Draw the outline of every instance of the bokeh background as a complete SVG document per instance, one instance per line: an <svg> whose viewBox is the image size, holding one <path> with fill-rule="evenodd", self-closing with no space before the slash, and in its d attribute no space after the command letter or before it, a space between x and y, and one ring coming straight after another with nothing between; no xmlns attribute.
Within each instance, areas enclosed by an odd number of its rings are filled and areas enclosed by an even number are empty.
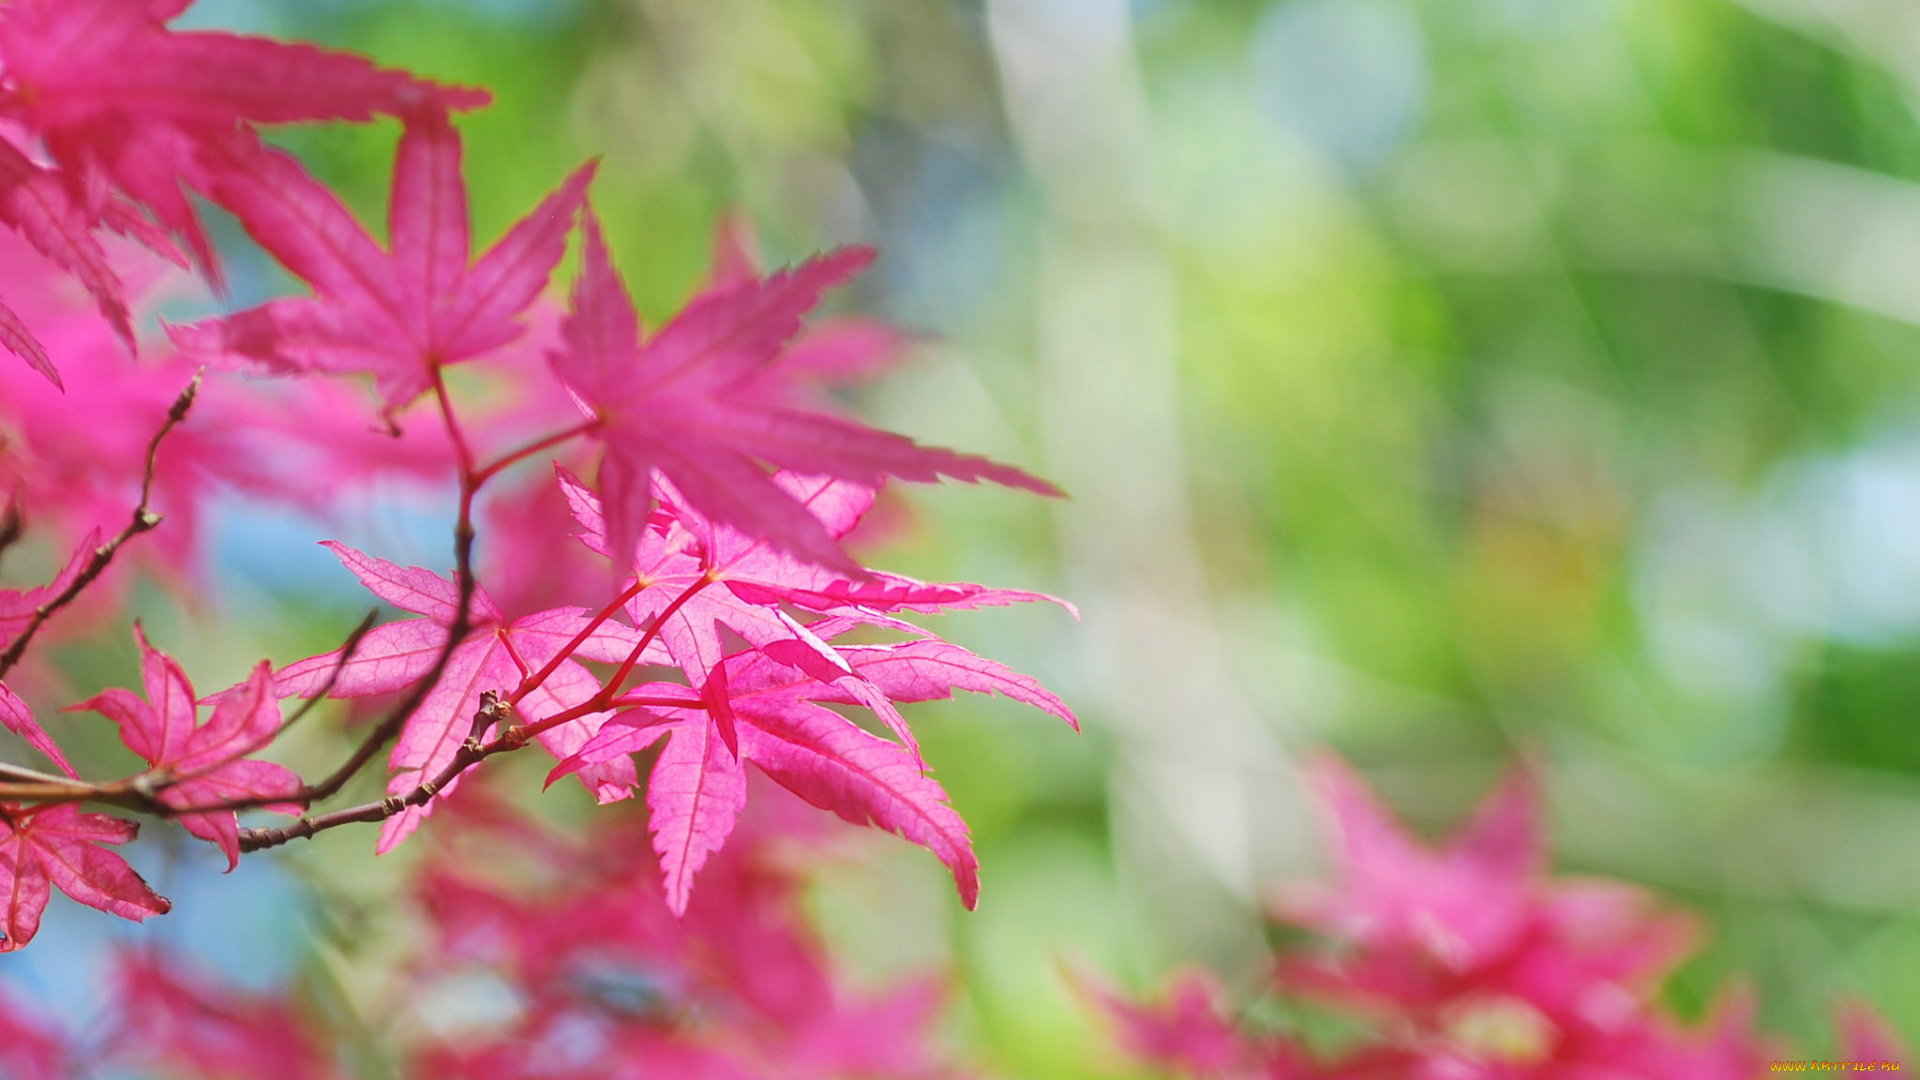
<svg viewBox="0 0 1920 1080"><path fill-rule="evenodd" d="M498 104L463 121L479 234L494 236L587 155L604 157L595 200L645 313L669 313L701 279L717 215L743 210L776 262L844 241L878 244L884 257L849 301L923 335L908 362L857 400L881 425L1026 465L1070 489L1064 505L993 490L916 488L878 563L914 574L1060 592L1085 612L992 611L946 619L942 633L1051 682L1088 721L1078 738L1004 702L939 703L913 715L931 763L976 831L986 884L979 913L962 913L934 860L884 838L826 872L813 904L837 951L872 976L943 966L956 972L955 1044L988 1071L1031 1078L1118 1075L1103 1033L1063 984L1061 963L1085 962L1141 987L1175 964L1203 962L1248 988L1262 967L1261 891L1327 863L1294 763L1314 746L1348 754L1411 821L1437 835L1454 824L1517 751L1547 761L1557 867L1648 883L1712 928L1667 992L1691 1016L1734 979L1757 990L1763 1026L1828 1054L1824 1020L1835 993L1864 994L1920 1045L1920 66L1920 6L1884 0L200 0L189 22L321 41L497 93ZM371 860L371 836L346 830L228 877L179 844L143 854L177 912L139 932L65 904L0 976L84 1012L87 973L109 935L160 934L244 980L314 979L345 1001L376 1002L381 941L407 931L382 902L406 858ZM189 669L239 673L265 642L278 661L330 648L363 600L310 539L342 528L232 506L214 554L238 624L165 615ZM280 132L372 222L381 219L392 126ZM444 566L444 509L397 498L344 527L386 558ZM236 305L288 288L234 233Z"/></svg>

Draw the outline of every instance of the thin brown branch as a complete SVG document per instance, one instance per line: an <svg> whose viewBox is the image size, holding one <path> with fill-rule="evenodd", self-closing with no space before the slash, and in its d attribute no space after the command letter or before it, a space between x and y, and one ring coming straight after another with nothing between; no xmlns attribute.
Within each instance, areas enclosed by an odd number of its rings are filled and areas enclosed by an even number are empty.
<svg viewBox="0 0 1920 1080"><path fill-rule="evenodd" d="M379 729L362 742L351 759L320 785L311 785L288 795L263 799L230 800L219 804L182 808L167 806L159 801L158 793L186 778L160 769L104 784L55 778L0 784L0 801L29 801L41 803L96 802L162 817L173 817L184 813L247 809L268 804L307 804L335 793L377 753L379 747L394 736L438 680L452 648L446 648L434 670L428 673L382 723ZM464 623L472 592L464 588L456 624Z"/></svg>
<svg viewBox="0 0 1920 1080"><path fill-rule="evenodd" d="M320 783L303 788L296 797L284 801L306 804L333 796L367 766L386 744L395 738L439 682L453 654L471 631L471 610L476 588L471 562L476 533L472 521L473 504L478 488L473 472L471 452L462 433L444 385L436 371L434 387L449 434L461 459L460 501L455 530L455 570L458 595L455 616L448 627L448 638L429 671L409 689L405 697L363 740L345 762Z"/></svg>
<svg viewBox="0 0 1920 1080"><path fill-rule="evenodd" d="M472 608L477 588L471 563L476 533L471 518L478 488L510 463L584 432L590 424L533 443L482 470L477 468L442 381L436 375L434 387L446 425L461 460L460 507L455 529L455 554L458 600L446 641L430 670L413 684L406 696L326 779L281 798L233 800L211 805L183 808L163 806L158 795L168 787L191 777L155 770L106 785L35 775L18 775L16 784L0 782L0 797L60 802L97 801L163 816L251 808L270 803L308 804L335 795L397 735L442 678L452 656L472 629ZM466 742L447 768L406 795L318 815L308 815L283 828L241 830L242 851L256 851L350 823L380 821L430 800L463 772L491 755L524 747L530 734L525 728L508 724L514 709L499 691L486 691ZM149 450L142 500L129 532L100 550L75 584L82 587L96 577L120 542L159 523L145 508L159 439L184 413L186 405L178 405ZM364 636L372 629L375 616L370 614L343 645L341 657L320 689L276 730L275 737L301 719L331 692ZM659 618L614 681L617 688L659 629ZM502 735L484 744L480 736L495 722L503 725ZM708 582L702 581L681 598L663 618ZM225 761L258 751L271 738ZM199 377L183 398L189 406ZM46 618L43 613L28 630L29 635ZM69 597L48 606L56 611Z"/></svg>
<svg viewBox="0 0 1920 1080"><path fill-rule="evenodd" d="M0 677L4 677L21 659L37 632L53 615L73 601L107 569L120 547L136 536L156 528L163 520L150 509L157 454L162 441L187 415L197 396L205 372L201 369L169 408L164 422L149 442L146 452L140 498L128 525L115 536L93 552L75 579L55 597L38 607L27 625L0 657Z"/></svg>
<svg viewBox="0 0 1920 1080"><path fill-rule="evenodd" d="M467 770L494 754L519 748L525 741L509 739L507 734L488 743L481 743L480 735L493 724L503 724L508 734L517 730L506 723L512 719L512 709L497 691L487 691L482 695L480 708L475 713L469 735L453 760L431 780L425 781L403 796L390 796L379 801L299 819L283 827L241 829L239 839L241 852L252 852L278 846L344 825L384 821L411 807L424 805Z"/></svg>

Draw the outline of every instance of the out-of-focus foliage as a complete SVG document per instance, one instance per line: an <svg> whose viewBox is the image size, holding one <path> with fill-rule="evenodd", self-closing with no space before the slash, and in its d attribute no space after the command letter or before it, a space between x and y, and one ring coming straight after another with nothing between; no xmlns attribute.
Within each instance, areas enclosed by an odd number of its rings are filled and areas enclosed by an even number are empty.
<svg viewBox="0 0 1920 1080"><path fill-rule="evenodd" d="M1291 760L1308 743L1340 748L1414 821L1454 821L1518 744L1548 762L1562 864L1645 882L1706 913L1718 934L1667 991L1692 1012L1733 972L1754 980L1763 1026L1818 1047L1835 990L1864 994L1920 1041L1920 727L1920 51L1920 17L1906 0L246 0L202 0L194 21L316 39L497 93L494 108L464 120L478 233L493 236L586 155L605 155L595 199L644 315L669 311L704 272L712 220L730 206L758 221L772 262L845 240L877 243L884 257L853 302L926 331L924 348L862 407L923 441L977 448L1061 481L1076 498L1063 508L964 488L904 497L887 564L927 578L989 580L1068 594L1086 611L1080 627L1023 613L980 613L941 630L1047 677L1090 722L1079 739L981 702L927 707L922 745L979 838L983 908L962 918L922 859L837 871L816 904L839 948L884 974L951 958L965 983L957 1029L989 1067L1017 1076L1111 1075L1100 1039L1049 958L1066 954L1145 979L1175 960L1202 959L1244 982L1259 973L1258 890L1321 859ZM392 129L285 132L370 220L379 220ZM378 954L378 871L354 872L368 906L322 935L323 966L347 999ZM328 841L297 857L360 865L354 843ZM281 286L235 267L237 303Z"/></svg>

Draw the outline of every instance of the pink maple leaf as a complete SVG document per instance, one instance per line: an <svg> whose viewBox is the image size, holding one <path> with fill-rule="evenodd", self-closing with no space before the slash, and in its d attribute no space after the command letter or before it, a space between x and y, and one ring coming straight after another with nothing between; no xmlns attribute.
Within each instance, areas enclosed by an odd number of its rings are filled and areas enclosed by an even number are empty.
<svg viewBox="0 0 1920 1080"><path fill-rule="evenodd" d="M663 480L660 505L634 551L640 591L627 607L636 625L652 625L690 685L653 684L634 693L687 701L686 708L655 708L621 715L553 772L553 776L622 759L668 736L647 791L653 830L671 908L684 910L693 878L710 854L722 847L745 800L747 761L812 803L859 824L878 824L928 848L951 868L965 902L973 904L976 871L964 824L946 804L944 790L925 776L910 729L894 703L950 697L955 688L1007 694L1076 724L1072 712L1039 683L938 639L874 646L836 647L827 640L863 623L918 634L917 628L882 614L888 610L937 610L1050 599L1040 594L992 590L973 585L937 585L876 573L857 583L793 557L692 511ZM871 504L872 490L844 481L781 474L772 479L832 537L846 534ZM598 498L562 469L560 480L588 547L609 553ZM864 732L821 703L865 706L900 738L905 748ZM754 650L726 656L722 627L747 640ZM807 626L786 613L783 604L827 616Z"/></svg>
<svg viewBox="0 0 1920 1080"><path fill-rule="evenodd" d="M1685 954L1694 936L1690 919L1656 913L1645 892L1616 882L1547 881L1533 770L1522 765L1487 798L1469 825L1437 852L1409 836L1342 762L1323 756L1311 771L1335 825L1342 881L1334 888L1290 887L1277 894L1275 915L1320 932L1342 947L1336 956L1285 959L1278 968L1280 983L1293 989L1388 1016L1402 1016L1421 1037L1394 1051L1409 1075L1530 1076L1551 1065L1555 1075L1746 1076L1762 1056L1737 1001L1705 1032L1688 1032L1662 1017L1648 1001L1655 980Z"/></svg>
<svg viewBox="0 0 1920 1080"><path fill-rule="evenodd" d="M0 302L0 345L27 362L27 364L58 388L64 389L64 383L41 344L18 314Z"/></svg>
<svg viewBox="0 0 1920 1080"><path fill-rule="evenodd" d="M933 583L862 567L856 577L799 559L768 541L706 517L669 482L656 477L657 510L635 549L634 570L657 594L676 594L702 576L710 576L742 605L769 609L784 603L819 614L857 618L876 612L914 611L928 613L1035 602L1055 603L1078 617L1072 604L1048 594L991 588L971 583ZM875 504L875 488L851 481L781 471L770 477L774 487L812 516L832 540L839 540L852 531ZM582 533L576 534L589 549L609 557L615 548L607 541L603 502L565 468L558 470L561 487Z"/></svg>
<svg viewBox="0 0 1920 1080"><path fill-rule="evenodd" d="M432 385L440 367L487 354L522 335L521 316L541 292L560 256L594 166L582 167L473 264L458 134L443 110L410 111L396 161L390 212L390 250L385 252L329 190L311 178L294 159L277 151L252 152L232 158L213 183L213 196L238 214L257 241L314 289L315 297L277 300L221 320L168 329L172 339L185 353L223 366L280 373L372 373L390 411L403 407Z"/></svg>
<svg viewBox="0 0 1920 1080"><path fill-rule="evenodd" d="M403 72L382 69L362 57L291 43L214 31L174 32L164 24L190 6L191 0L156 4L146 0L16 0L0 11L0 56L8 71L8 86L0 110L39 135L63 168L64 183L85 208L86 216L138 233L137 215L118 211L111 193L119 192L193 247L211 273L214 266L211 246L182 186L186 183L217 199L210 182L236 153L259 153L240 135L240 124L332 119L364 121L376 114L396 115L425 107L472 108L490 100L485 91L437 86Z"/></svg>
<svg viewBox="0 0 1920 1080"><path fill-rule="evenodd" d="M1316 930L1356 950L1338 964L1289 963L1282 974L1297 986L1334 997L1428 1009L1455 1000L1514 1000L1554 1022L1577 1016L1601 1015L1597 1000L1627 1001L1685 954L1695 937L1691 919L1652 913L1650 898L1641 890L1610 882L1549 883L1544 879L1545 849L1537 824L1537 787L1531 769L1520 767L1484 801L1474 820L1437 853L1408 835L1344 764L1329 756L1315 762L1312 775L1335 824L1343 879L1338 888L1291 886L1277 891L1274 912L1279 919Z"/></svg>
<svg viewBox="0 0 1920 1080"><path fill-rule="evenodd" d="M966 825L948 804L946 793L908 749L865 731L825 705L912 702L949 697L954 689L1005 693L1073 722L1070 710L1036 682L940 640L923 640L883 645L842 647L851 676L824 682L751 649L725 657L702 693L668 682L643 685L627 696L648 699L648 706L620 713L549 775L549 782L577 769L627 757L667 737L647 790L652 829L671 909L684 912L695 874L725 842L746 799L748 762L809 803L859 825L876 825L927 848L950 868L963 901L970 909L977 899L977 866ZM738 754L727 751L712 713L723 705L734 727ZM675 697L688 703L682 708L664 704Z"/></svg>
<svg viewBox="0 0 1920 1080"><path fill-rule="evenodd" d="M390 794L404 795L447 768L470 733L484 691L509 692L559 654L591 621L585 608L557 608L508 622L484 591L475 590L468 636L454 648L440 679L405 725L391 755ZM338 651L298 661L274 674L274 692L279 696L314 696L334 677L331 697L353 698L398 691L427 676L440 655L459 605L457 584L422 568L400 567L331 541L325 543L371 592L395 606L427 618L389 623L370 632L343 666ZM530 721L541 720L588 701L602 686L584 666L569 658L517 704ZM583 639L574 655L587 659L619 663L640 643L637 631L609 620ZM543 732L537 739L558 759L572 755L596 732L609 714L595 712ZM611 761L582 775L582 782L603 802L628 796L636 777L630 761ZM388 852L414 830L435 804L430 802L386 820L377 850ZM657 644L649 647L651 663L667 660Z"/></svg>
<svg viewBox="0 0 1920 1080"><path fill-rule="evenodd" d="M643 338L635 309L609 258L597 221L586 212L586 250L561 348L550 355L554 369L599 421L595 433L605 446L597 483L607 508L607 535L619 563L639 540L652 505L653 471L657 468L704 515L820 564L851 573L858 570L816 517L769 478L766 464L875 486L885 475L930 482L943 476L970 481L989 480L1055 496L1058 489L1017 469L946 450L923 447L906 438L791 405L796 374L784 366L785 348L825 291L847 281L874 257L868 249L844 249L763 279L750 279L702 293L656 332Z"/></svg>
<svg viewBox="0 0 1920 1080"><path fill-rule="evenodd" d="M659 858L669 907L677 913L685 912L695 875L724 844L746 802L748 762L811 803L856 824L875 824L928 848L952 870L963 901L971 908L977 895L977 865L966 825L947 803L944 789L924 773L917 759L899 745L867 733L837 713L805 700L728 698L739 752L729 752L708 714L718 695L686 696L687 708L654 706L620 713L550 775L550 781L580 768L625 758L667 737L646 790L655 850ZM658 699L688 692L675 684L649 684L636 691Z"/></svg>
<svg viewBox="0 0 1920 1080"><path fill-rule="evenodd" d="M848 661L816 631L787 614L786 608L918 634L918 629L884 614L901 611L937 612L1047 600L1073 611L1072 605L1046 594L994 589L972 584L937 584L866 569L858 580L805 561L698 513L666 480L658 482L659 506L634 551L639 592L627 605L636 626L664 618L659 636L693 687L707 686L725 650L721 629L733 632L769 657L827 683L843 682L854 703L868 705L907 746L914 747L912 732L885 696L856 677ZM834 540L847 534L873 504L873 489L847 481L780 473L771 482L807 511ZM559 479L587 548L609 555L600 499L563 468ZM721 737L732 751L735 742L730 716L723 707L712 713Z"/></svg>
<svg viewBox="0 0 1920 1080"><path fill-rule="evenodd" d="M141 656L145 699L121 688L109 689L69 709L97 711L117 723L123 742L170 782L159 790L160 802L178 812L178 820L190 834L216 844L229 859L229 870L238 865L238 818L232 810L192 810L234 800L286 798L302 789L300 778L281 765L248 758L270 741L282 722L277 699L272 695L271 668L264 660L242 684L222 694L206 724L199 723L195 693L184 672L171 657L151 646L137 623L134 631ZM296 804L269 802L266 808L296 815L302 809Z"/></svg>
<svg viewBox="0 0 1920 1080"><path fill-rule="evenodd" d="M1446 969L1465 970L1508 948L1525 929L1545 855L1534 817L1536 795L1530 773L1519 769L1483 805L1473 822L1446 848L1436 854L1407 834L1342 761L1328 756L1315 761L1312 776L1334 825L1343 883L1337 890L1318 886L1285 887L1277 895L1276 911L1283 920L1310 926L1331 936L1370 947L1407 945Z"/></svg>
<svg viewBox="0 0 1920 1080"><path fill-rule="evenodd" d="M434 426L418 425L396 440L368 416L369 389L341 382L214 379L206 381L187 421L169 433L157 456L151 507L167 524L127 548L72 612L46 628L60 635L89 632L88 615L109 609L130 583L136 563L158 573L164 584L186 585L208 550L198 530L208 498L229 485L250 496L328 510L374 475L446 475L455 460L447 441ZM131 364L103 321L73 302L71 287L19 237L0 228L0 293L31 323L78 393L65 393L0 356L0 429L6 430L6 451L0 454L0 492L12 493L50 544L80 546L91 529L115 532L124 526L140 490L149 442L196 366L153 348L140 364ZM138 254L115 264L148 310L167 282L184 283L184 275L161 271ZM0 593L0 636L17 632L16 612ZM288 484L289 476L325 477L324 483Z"/></svg>
<svg viewBox="0 0 1920 1080"><path fill-rule="evenodd" d="M0 806L0 905L0 953L26 946L36 934L54 886L79 903L134 921L170 911L170 902L154 893L143 880L121 857L99 845L128 843L137 835L137 824L99 814L84 813L71 804L43 805L29 809L11 804Z"/></svg>

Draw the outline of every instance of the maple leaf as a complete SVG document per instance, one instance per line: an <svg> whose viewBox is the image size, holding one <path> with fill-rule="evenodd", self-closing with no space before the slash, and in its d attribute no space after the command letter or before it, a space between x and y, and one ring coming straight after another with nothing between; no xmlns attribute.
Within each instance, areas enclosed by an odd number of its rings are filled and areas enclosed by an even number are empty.
<svg viewBox="0 0 1920 1080"><path fill-rule="evenodd" d="M906 748L867 732L824 705L925 701L951 697L953 689L1004 693L1074 722L1068 707L1034 681L941 640L923 640L881 645L841 647L851 678L822 681L750 649L724 657L701 692L667 682L639 686L628 696L652 699L651 705L617 714L596 735L550 773L549 782L583 767L625 757L667 737L646 792L670 908L684 912L695 873L724 843L745 801L747 762L811 804L859 825L875 824L929 849L949 867L964 903L971 909L977 898L977 869L966 825L947 803L946 793ZM736 730L738 755L726 752L713 712L724 707ZM677 696L684 708L663 704Z"/></svg>
<svg viewBox="0 0 1920 1080"><path fill-rule="evenodd" d="M600 422L594 433L606 448L596 478L607 509L607 534L620 563L640 538L650 509L655 468L706 516L826 566L857 574L858 570L813 514L773 483L764 464L875 485L886 475L927 482L946 477L970 481L989 480L1054 496L1060 490L1019 470L981 458L918 445L907 438L790 405L795 374L781 364L786 346L825 291L847 281L874 257L869 249L842 249L791 270L706 291L653 334L644 337L631 299L615 271L591 208L585 212L586 249L561 347L549 355L552 367Z"/></svg>
<svg viewBox="0 0 1920 1080"><path fill-rule="evenodd" d="M1311 775L1336 826L1343 881L1338 889L1293 885L1276 891L1272 911L1282 921L1303 925L1351 945L1357 952L1335 968L1315 962L1288 965L1283 974L1297 985L1331 995L1430 1006L1437 1000L1493 995L1521 1001L1553 1018L1574 1014L1594 985L1643 986L1683 956L1695 938L1691 919L1652 916L1648 894L1630 887L1606 882L1550 884L1543 879L1545 852L1537 821L1538 790L1531 769L1518 766L1449 845L1435 853L1407 834L1342 762L1327 755L1314 763Z"/></svg>
<svg viewBox="0 0 1920 1080"><path fill-rule="evenodd" d="M1043 593L997 589L969 583L931 583L862 566L856 577L799 559L767 541L706 517L664 478L656 478L657 510L635 548L633 568L649 589L675 593L702 576L710 576L742 605L769 609L783 603L820 614L859 618L875 612L913 611L927 613L1036 602L1054 603L1078 617L1078 610L1065 600ZM834 541L852 531L874 505L876 489L856 482L782 471L770 477L774 487L811 515ZM591 551L611 557L614 548L607 539L603 502L577 477L563 467L557 469L560 485L581 532L576 534Z"/></svg>
<svg viewBox="0 0 1920 1080"><path fill-rule="evenodd" d="M918 634L918 629L882 614L899 610L934 612L1041 601L1057 603L1074 613L1072 605L1046 594L992 589L972 584L937 584L867 569L859 581L807 562L700 514L664 479L656 484L660 505L635 549L635 570L641 590L627 606L635 626L661 621L660 638L693 687L707 686L725 650L721 629L732 631L769 657L827 683L843 682L854 703L866 705L908 746L917 750L912 732L884 694L859 679L850 663L815 630L788 615L782 605L830 617ZM846 535L873 504L873 489L852 482L781 472L771 482L815 518L832 539ZM559 470L560 485L582 530L578 537L594 552L610 554L599 498L563 468ZM712 715L729 750L736 749L732 723L723 703Z"/></svg>
<svg viewBox="0 0 1920 1080"><path fill-rule="evenodd" d="M281 765L247 758L270 741L282 722L277 699L272 695L271 666L263 661L242 684L222 694L206 724L200 724L194 690L175 660L150 645L137 622L134 633L141 656L145 701L126 689L112 688L69 709L100 712L118 725L122 741L170 781L159 792L159 801L178 812L233 800L285 798L301 790L300 778ZM179 812L178 821L190 834L216 844L229 859L229 871L238 865L238 823L234 810ZM298 815L300 805L269 802L265 808Z"/></svg>
<svg viewBox="0 0 1920 1080"><path fill-rule="evenodd" d="M876 646L835 646L828 641L863 623L920 635L920 630L883 613L906 609L931 611L1053 599L1040 594L931 583L873 572L856 582L796 558L688 508L670 483L661 480L659 506L634 549L639 592L627 605L634 624L652 626L689 685L653 684L634 693L688 701L686 708L649 709L616 717L549 777L622 759L667 736L647 790L654 834L671 908L684 910L695 873L723 845L746 796L745 762L751 762L813 804L860 824L875 823L928 847L952 869L963 898L972 905L976 871L964 824L946 804L944 790L926 777L911 730L894 703L950 697L954 689L1004 693L1078 725L1069 709L1039 683L936 638ZM781 474L770 481L804 508L830 537L844 536L872 504L872 489L845 481ZM589 549L610 554L599 498L562 468L559 480ZM870 735L819 703L865 706L899 737L904 747ZM726 656L722 627L752 644L753 650ZM782 610L783 604L826 616L810 626Z"/></svg>
<svg viewBox="0 0 1920 1080"><path fill-rule="evenodd" d="M148 0L15 0L0 10L0 56L9 77L0 112L27 125L63 166L63 180L88 217L131 228L131 215L113 212L109 193L118 191L192 246L210 273L217 273L211 245L182 185L187 184L218 200L210 182L237 156L259 153L241 134L241 124L335 119L360 121L432 107L462 109L484 105L491 99L484 91L438 86L403 72L379 68L366 58L292 43L214 31L181 32L164 25L191 2L152 3Z"/></svg>
<svg viewBox="0 0 1920 1080"><path fill-rule="evenodd" d="M1338 891L1317 886L1289 886L1276 893L1275 909L1280 918L1367 946L1411 945L1448 969L1459 970L1481 964L1512 944L1525 930L1545 852L1534 821L1536 795L1530 773L1519 769L1483 804L1473 822L1442 852L1432 853L1405 832L1344 764L1328 755L1313 763L1312 778L1335 826L1343 885Z"/></svg>
<svg viewBox="0 0 1920 1080"><path fill-rule="evenodd" d="M977 866L965 824L947 803L944 789L923 773L919 762L899 745L871 735L830 710L802 701L743 702L736 696L728 704L736 731L738 753L727 750L706 710L715 707L716 695L687 696L687 708L659 706L617 714L585 745L551 772L549 783L577 769L628 757L666 738L647 788L650 823L669 907L677 914L685 912L696 873L725 843L746 800L748 762L807 801L857 824L877 824L927 848L951 868L964 903L971 909L977 895ZM676 684L647 684L636 691L659 698L686 691Z"/></svg>
<svg viewBox="0 0 1920 1080"><path fill-rule="evenodd" d="M0 953L25 947L36 934L53 886L80 903L135 921L170 910L170 902L154 893L124 859L98 845L127 843L137 835L137 824L99 814L84 813L69 803L28 808L8 804L0 807L0 938Z"/></svg>
<svg viewBox="0 0 1920 1080"><path fill-rule="evenodd" d="M0 345L22 359L55 386L64 390L64 383L40 342L16 313L0 302Z"/></svg>
<svg viewBox="0 0 1920 1080"><path fill-rule="evenodd" d="M1720 1020L1699 1031L1685 1031L1645 1003L1659 977L1684 954L1695 936L1690 919L1656 914L1644 891L1612 882L1547 881L1533 769L1518 766L1453 840L1436 851L1410 837L1342 762L1322 756L1310 771L1336 827L1342 882L1335 888L1282 889L1273 907L1278 918L1320 931L1341 946L1337 957L1285 958L1277 969L1280 984L1324 999L1406 1017L1421 1036L1391 1054L1393 1074L1526 1076L1548 1067L1576 1075L1740 1077L1750 1075L1762 1055L1738 1000L1728 1004Z"/></svg>
<svg viewBox="0 0 1920 1080"><path fill-rule="evenodd" d="M384 251L329 189L313 180L294 159L278 151L260 150L233 157L213 181L212 196L239 215L253 238L314 289L315 297L277 300L220 320L167 329L181 351L219 366L276 373L371 373L391 413L430 387L440 367L481 356L513 341L522 334L521 316L548 284L595 166L582 166L473 265L459 137L444 110L409 111L396 162L390 209L390 250Z"/></svg>
<svg viewBox="0 0 1920 1080"><path fill-rule="evenodd" d="M510 691L559 654L591 621L585 608L556 608L508 622L485 592L476 589L471 606L469 635L453 650L438 682L407 721L391 754L389 793L403 796L447 768L468 736L484 691ZM321 692L332 678L331 697L353 698L401 690L429 674L444 648L458 605L458 585L424 568L401 567L329 540L326 544L367 589L393 605L427 618L385 624L367 634L344 665L338 651L292 663L274 674L275 695L309 697ZM537 721L584 703L602 688L587 668L569 658L516 705L530 721ZM580 643L575 656L619 663L641 642L633 628L608 620ZM596 732L608 713L586 715L541 733L537 739L557 758L569 757ZM582 776L582 782L603 802L628 796L636 777L630 761L609 761ZM431 811L432 801L389 818L383 826L377 848L383 853L398 845ZM668 659L655 644L648 649L652 663ZM449 784L436 799L458 786Z"/></svg>

